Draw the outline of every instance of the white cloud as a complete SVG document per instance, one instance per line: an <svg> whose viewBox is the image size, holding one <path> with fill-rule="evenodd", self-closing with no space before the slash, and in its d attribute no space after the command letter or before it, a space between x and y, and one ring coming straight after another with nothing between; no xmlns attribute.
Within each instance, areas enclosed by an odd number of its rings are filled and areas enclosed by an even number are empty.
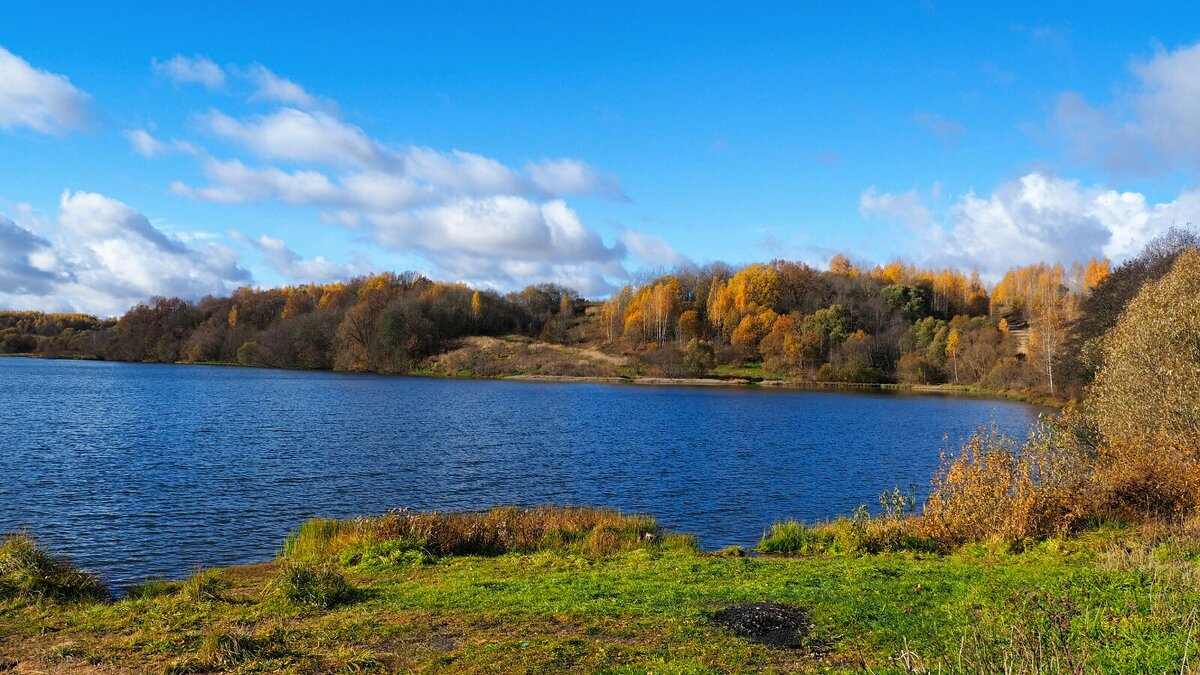
<svg viewBox="0 0 1200 675"><path fill-rule="evenodd" d="M616 177L609 174L603 174L586 163L575 159L565 158L554 160L545 160L527 165L526 169L534 185L547 194L567 196L574 195L599 194L613 199L627 200Z"/></svg>
<svg viewBox="0 0 1200 675"><path fill-rule="evenodd" d="M692 263L688 257L675 250L664 238L630 229L626 229L619 237L619 241L639 260L644 264L651 267L676 267Z"/></svg>
<svg viewBox="0 0 1200 675"><path fill-rule="evenodd" d="M298 84L288 79L279 76L261 64L255 64L244 71L243 75L257 87L253 99L271 101L307 109L319 109L329 107L330 104L315 97Z"/></svg>
<svg viewBox="0 0 1200 675"><path fill-rule="evenodd" d="M197 189L176 180L171 187L175 193L198 199L224 203L279 201L294 205L334 207L372 212L390 212L430 203L435 195L431 189L402 176L380 172L368 171L346 174L336 184L327 174L311 170L284 171L274 167L252 168L237 160L224 161L208 158L203 163L204 174L215 184Z"/></svg>
<svg viewBox="0 0 1200 675"><path fill-rule="evenodd" d="M1130 67L1136 82L1111 100L1098 106L1091 105L1078 92L1065 92L1059 96L1049 121L1050 133L1079 161L1098 164L1111 171L1151 174L1182 168L1193 169L1200 167L1200 64L1200 43L1169 51L1160 51L1147 61L1136 62Z"/></svg>
<svg viewBox="0 0 1200 675"><path fill-rule="evenodd" d="M149 158L166 152L168 148L165 144L153 137L150 133L145 130L139 129L131 129L124 132L125 136L135 151L144 156Z"/></svg>
<svg viewBox="0 0 1200 675"><path fill-rule="evenodd" d="M338 201L339 190L324 174L314 171L301 171L287 172L276 168L258 169L249 167L237 160L223 161L207 158L203 165L204 173L216 184L210 187L194 188L177 181L172 184L172 190L178 194L214 202L229 203L276 200L295 205L312 205Z"/></svg>
<svg viewBox="0 0 1200 675"><path fill-rule="evenodd" d="M42 134L60 134L66 131L83 129L87 120L88 95L73 86L66 77L35 68L26 61L0 46L0 129L9 130L23 127Z"/></svg>
<svg viewBox="0 0 1200 675"><path fill-rule="evenodd" d="M269 115L260 115L247 120L238 120L215 110L204 117L210 130L220 137L237 142L262 159L358 166L384 166L390 162L390 153L371 139L359 128L342 122L328 113L301 110L294 108L283 108Z"/></svg>
<svg viewBox="0 0 1200 675"><path fill-rule="evenodd" d="M193 299L212 293L227 293L251 280L249 273L240 266L237 253L222 244L198 241L188 242L157 230L143 214L118 201L94 192L63 192L59 205L58 236L41 236L0 218L0 259L4 259L10 275L19 275L19 281L0 274L0 303L13 307L66 309L114 316L154 295L178 296Z"/></svg>
<svg viewBox="0 0 1200 675"><path fill-rule="evenodd" d="M229 235L236 240L259 251L267 265L292 282L301 283L326 283L351 277L359 272L353 265L330 262L321 255L311 259L305 259L287 246L283 240L262 235L256 240L238 231L230 231Z"/></svg>
<svg viewBox="0 0 1200 675"><path fill-rule="evenodd" d="M1121 192L1101 186L1085 187L1078 182L1040 173L1032 173L1001 184L986 198L969 193L961 197L948 213L946 226L933 229L924 245L938 261L963 267L974 266L994 278L1010 267L1042 261L1083 261L1093 257L1106 257L1119 262L1137 253L1149 240L1173 226L1200 221L1200 189L1187 190L1171 201L1151 204L1144 194L1136 192Z"/></svg>
<svg viewBox="0 0 1200 675"><path fill-rule="evenodd" d="M605 245L598 234L586 227L574 212L561 199L539 204L520 197L503 195L484 198L464 198L451 203L403 212L368 216L381 243L396 249L417 248L432 254L469 254L484 258L502 258L519 261L561 262L608 261L616 257L616 250Z"/></svg>
<svg viewBox="0 0 1200 675"><path fill-rule="evenodd" d="M47 292L59 278L54 273L39 266L41 255L50 248L50 242L0 215L0 299L7 295L34 295Z"/></svg>
<svg viewBox="0 0 1200 675"><path fill-rule="evenodd" d="M932 218L929 208L925 206L920 195L914 189L901 193L879 193L875 187L871 187L860 194L859 213L864 217L876 217L903 222L911 227L919 228L928 225ZM940 193L940 185L935 184L934 194Z"/></svg>
<svg viewBox="0 0 1200 675"><path fill-rule="evenodd" d="M200 84L210 89L216 89L221 87L225 84L226 76L222 68L207 57L199 55L189 57L178 54L164 63L152 58L152 70L157 74L168 79L177 84L190 83Z"/></svg>
<svg viewBox="0 0 1200 675"><path fill-rule="evenodd" d="M526 181L516 172L496 160L472 153L456 150L444 153L429 148L413 147L406 152L403 159L404 173L436 186L453 195L481 196L490 194L523 193L529 189Z"/></svg>
<svg viewBox="0 0 1200 675"><path fill-rule="evenodd" d="M561 199L565 196L595 195L614 200L627 200L616 177L574 158L533 161L518 169L492 157L456 149L445 151L418 145L392 146L340 118L337 107L259 65L235 72L257 86L253 98L285 104L265 114L236 117L214 109L200 117L206 131L231 144L227 159L196 150L208 185L193 185L177 180L170 184L176 194L219 203L276 202L317 209L321 221L334 226L356 228L386 248L417 253L439 268L442 276L500 288L518 286L536 280L578 283L582 292L611 289L609 280L629 277L621 263L633 247L653 260L686 261L660 238L634 232L610 246ZM300 264L260 238L253 245L267 257L269 248L277 269Z"/></svg>

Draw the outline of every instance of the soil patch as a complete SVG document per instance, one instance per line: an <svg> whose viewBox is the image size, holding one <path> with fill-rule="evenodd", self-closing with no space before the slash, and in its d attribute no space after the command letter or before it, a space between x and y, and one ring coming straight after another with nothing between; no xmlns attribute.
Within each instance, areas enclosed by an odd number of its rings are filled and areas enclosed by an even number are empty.
<svg viewBox="0 0 1200 675"><path fill-rule="evenodd" d="M750 604L739 605L723 609L713 617L716 622L728 628L740 637L779 649L796 649L802 646L811 625L806 609L797 606L778 603L762 602Z"/></svg>

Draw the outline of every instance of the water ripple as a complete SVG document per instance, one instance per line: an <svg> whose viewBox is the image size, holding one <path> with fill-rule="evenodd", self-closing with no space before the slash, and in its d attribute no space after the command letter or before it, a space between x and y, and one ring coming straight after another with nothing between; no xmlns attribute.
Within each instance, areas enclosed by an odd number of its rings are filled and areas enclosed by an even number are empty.
<svg viewBox="0 0 1200 675"><path fill-rule="evenodd" d="M596 504L655 514L668 527L698 534L706 547L754 543L771 521L788 517L816 520L844 514L893 486L927 485L946 434L953 442L993 419L1002 430L1021 437L1039 409L1004 401L900 395L444 380L229 368L10 359L0 359L0 531L28 528L55 548L120 584L153 576L178 577L197 567L262 561L276 554L287 532L305 518L379 513L392 508L479 508L501 503Z"/></svg>

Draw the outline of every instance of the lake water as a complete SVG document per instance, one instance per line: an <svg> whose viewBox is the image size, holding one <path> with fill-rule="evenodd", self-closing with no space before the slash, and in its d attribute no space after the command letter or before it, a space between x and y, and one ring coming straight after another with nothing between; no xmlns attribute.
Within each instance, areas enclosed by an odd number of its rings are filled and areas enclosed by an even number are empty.
<svg viewBox="0 0 1200 675"><path fill-rule="evenodd" d="M943 447L990 423L1021 438L1042 409L1006 401L964 397L716 388L451 380L199 366L154 365L0 358L0 532L27 528L46 544L119 585L152 576L181 577L196 567L256 562L273 558L288 531L308 517L374 514L398 507L459 509L488 507L500 503L598 505L654 514L668 528L699 534L704 547L756 543L764 528L780 518L819 520L843 515L896 485L925 491Z"/></svg>

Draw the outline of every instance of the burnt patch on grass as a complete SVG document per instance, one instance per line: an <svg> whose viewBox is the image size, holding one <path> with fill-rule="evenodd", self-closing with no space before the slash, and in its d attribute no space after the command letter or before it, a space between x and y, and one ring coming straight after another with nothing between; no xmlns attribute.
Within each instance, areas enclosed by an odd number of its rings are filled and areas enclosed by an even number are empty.
<svg viewBox="0 0 1200 675"><path fill-rule="evenodd" d="M805 646L811 623L806 609L798 606L769 602L760 602L729 607L716 613L713 618L715 622L727 628L740 637L778 649L797 649Z"/></svg>

